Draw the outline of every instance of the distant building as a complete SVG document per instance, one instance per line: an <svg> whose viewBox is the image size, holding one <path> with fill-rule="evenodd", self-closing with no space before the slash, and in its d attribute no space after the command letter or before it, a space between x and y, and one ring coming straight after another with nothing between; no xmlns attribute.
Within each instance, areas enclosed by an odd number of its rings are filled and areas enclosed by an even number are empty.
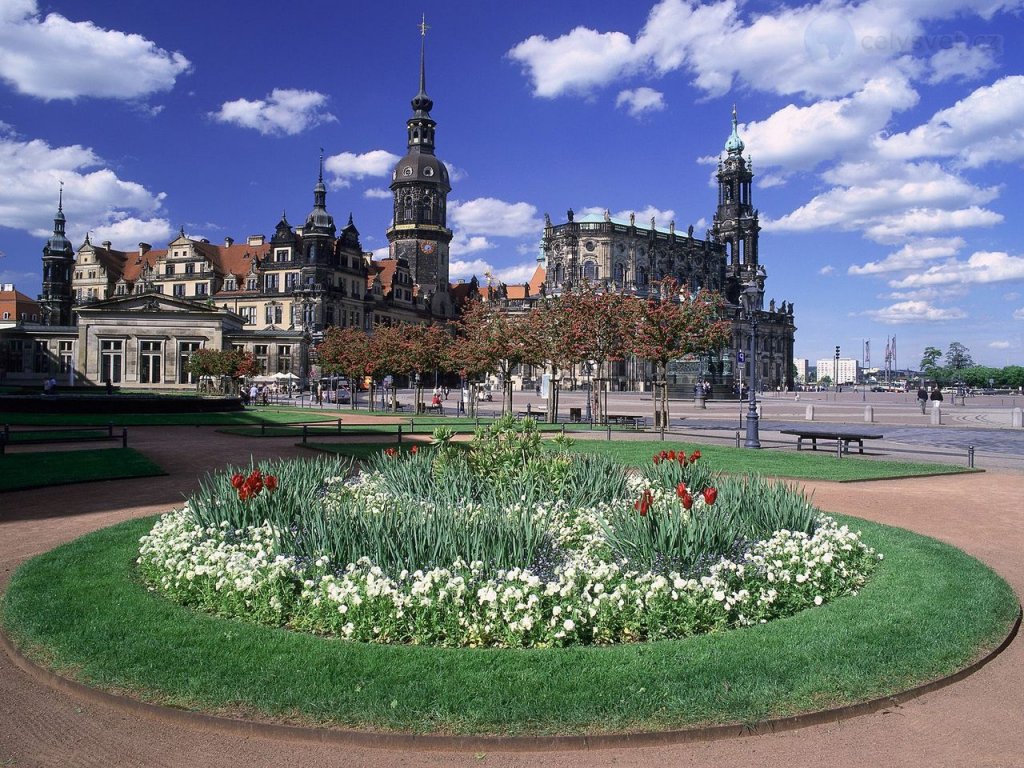
<svg viewBox="0 0 1024 768"><path fill-rule="evenodd" d="M807 359L793 358L793 364L795 369L794 376L797 383L807 383L810 369L809 368L809 362Z"/></svg>
<svg viewBox="0 0 1024 768"><path fill-rule="evenodd" d="M861 365L859 360L852 358L841 358L837 362L835 358L817 359L817 379L819 383L827 376L835 384L841 385L858 383L861 378Z"/></svg>

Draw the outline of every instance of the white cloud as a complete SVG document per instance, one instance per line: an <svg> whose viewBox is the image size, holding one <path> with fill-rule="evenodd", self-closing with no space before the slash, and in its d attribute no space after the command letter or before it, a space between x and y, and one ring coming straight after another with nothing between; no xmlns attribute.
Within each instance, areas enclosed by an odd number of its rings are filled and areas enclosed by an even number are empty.
<svg viewBox="0 0 1024 768"><path fill-rule="evenodd" d="M957 15L989 17L1014 3L948 0L930 3L893 3L882 0L866 0L856 5L828 2L745 12L747 6L736 0L702 3L684 0L661 0L652 8L646 22L634 38L622 31L601 32L581 26L553 40L536 34L512 48L508 55L520 64L533 85L535 96L550 98L572 93L587 93L638 73L659 76L681 70L691 74L694 85L710 95L721 95L733 88L738 80L755 90L778 94L828 98L851 94L878 77L917 77L942 67L950 71L982 66L978 59L954 61L952 53L927 67L933 51L946 45L946 40L927 37L925 22Z"/></svg>
<svg viewBox="0 0 1024 768"><path fill-rule="evenodd" d="M364 197L372 199L388 199L392 197L392 194L390 190L383 188L368 188L363 193Z"/></svg>
<svg viewBox="0 0 1024 768"><path fill-rule="evenodd" d="M140 35L104 29L88 21L74 22L54 12L41 18L35 0L5 0L0 5L0 76L20 93L46 100L92 97L122 99L137 99L173 88L177 77L190 71L191 64L182 53L166 51Z"/></svg>
<svg viewBox="0 0 1024 768"><path fill-rule="evenodd" d="M818 274L825 276L833 274L835 272L835 268L831 265L826 265L818 270Z"/></svg>
<svg viewBox="0 0 1024 768"><path fill-rule="evenodd" d="M518 237L539 234L544 224L538 216L536 207L526 202L510 203L497 199L484 197L463 202L459 201L450 201L448 209L448 219L453 226L469 234L484 234L490 236Z"/></svg>
<svg viewBox="0 0 1024 768"><path fill-rule="evenodd" d="M916 322L932 322L962 319L968 317L964 311L958 308L937 308L924 301L907 301L897 303L881 309L868 311L863 313L877 321L886 324L900 324Z"/></svg>
<svg viewBox="0 0 1024 768"><path fill-rule="evenodd" d="M481 259L476 259L472 260L454 260L449 263L449 276L452 281L456 281L460 279L468 280L475 276L483 283L486 282L484 275L492 271L492 267L490 263Z"/></svg>
<svg viewBox="0 0 1024 768"><path fill-rule="evenodd" d="M334 188L350 186L352 180L359 180L369 177L386 177L390 175L401 156L379 149L360 154L344 152L325 158L325 170L336 178L331 181ZM386 196L391 196L389 191Z"/></svg>
<svg viewBox="0 0 1024 768"><path fill-rule="evenodd" d="M610 216L616 219L627 220L633 215L636 225L640 227L649 227L653 217L657 228L668 228L669 224L675 220L675 211L671 209L661 209L649 204L643 208L625 209L615 212L610 212ZM599 206L586 206L577 211L577 216L596 215L603 215L606 209ZM705 225L702 218L695 224L695 228ZM686 229L677 223L677 229Z"/></svg>
<svg viewBox="0 0 1024 768"><path fill-rule="evenodd" d="M581 26L552 41L539 34L528 38L509 51L509 56L523 65L534 81L534 95L541 97L552 98L567 92L582 92L611 81L630 69L635 56L630 38L621 32L601 33Z"/></svg>
<svg viewBox="0 0 1024 768"><path fill-rule="evenodd" d="M932 84L937 84L952 80L974 80L997 67L992 47L979 45L969 46L963 42L959 42L949 47L938 51L930 59L931 74L927 81Z"/></svg>
<svg viewBox="0 0 1024 768"><path fill-rule="evenodd" d="M640 87L632 90L624 90L619 93L616 99L616 107L625 107L632 117L639 117L648 112L665 110L664 94L648 87Z"/></svg>
<svg viewBox="0 0 1024 768"><path fill-rule="evenodd" d="M876 148L883 157L894 159L909 159L925 157L953 157L964 167L980 167L992 161L1010 162L1024 158L1024 75L1015 75L1000 79L991 85L979 88L952 106L935 113L928 122L904 133L900 133L877 141Z"/></svg>
<svg viewBox="0 0 1024 768"><path fill-rule="evenodd" d="M883 260L859 265L850 265L847 274L856 275L876 274L917 268L928 262L941 258L949 258L955 256L966 243L960 236L951 238L926 238L909 243L897 251L890 254Z"/></svg>
<svg viewBox="0 0 1024 768"><path fill-rule="evenodd" d="M452 257L455 257L455 261L459 261L461 257L481 251L488 250L495 248L495 244L491 243L485 236L478 235L472 236L467 235L464 231L457 231L453 232L453 237L449 246L449 252Z"/></svg>
<svg viewBox="0 0 1024 768"><path fill-rule="evenodd" d="M264 135L295 135L326 122L334 122L338 118L324 110L328 97L320 92L297 89L275 89L264 99L250 100L243 98L223 103L218 111L209 114L217 122L253 129Z"/></svg>
<svg viewBox="0 0 1024 768"><path fill-rule="evenodd" d="M834 100L822 100L806 106L789 105L777 111L765 120L741 125L740 132L748 150L759 166L781 167L782 173L759 181L762 187L776 185L783 182L788 173L799 170L810 170L821 162L863 150L872 137L886 126L894 112L908 109L917 103L918 95L904 77L885 77L871 81L851 97ZM709 163L717 163L717 156L701 159Z"/></svg>
<svg viewBox="0 0 1024 768"><path fill-rule="evenodd" d="M508 267L497 268L489 261L482 259L464 260L457 260L450 263L449 271L450 277L453 281L460 279L469 280L475 275L482 285L486 285L487 281L486 275L490 274L494 283L521 284L530 280L537 269L536 262L519 264Z"/></svg>
<svg viewBox="0 0 1024 768"><path fill-rule="evenodd" d="M166 220L161 217L164 193L151 193L141 184L121 179L110 169L103 167L103 161L92 149L78 145L53 147L40 139L25 141L10 135L0 136L0 225L26 231L39 238L50 235L61 181L65 182L63 196L69 239L76 244L82 241L87 231L108 230L118 236L107 238L122 246L134 247L138 242L163 231L170 232Z"/></svg>
<svg viewBox="0 0 1024 768"><path fill-rule="evenodd" d="M1023 308L1018 309L1013 312L1013 319L1024 320L1024 306Z"/></svg>
<svg viewBox="0 0 1024 768"><path fill-rule="evenodd" d="M900 280L890 282L891 287L900 288L954 284L982 284L1012 280L1024 280L1024 257L1011 256L1003 252L976 252L965 261L951 261L944 264L932 266L923 273L909 275Z"/></svg>
<svg viewBox="0 0 1024 768"><path fill-rule="evenodd" d="M884 217L877 223L867 228L865 234L870 238L881 243L893 243L898 242L910 236L947 231L956 231L973 227L988 227L1002 222L1004 218L1001 214L976 206L954 210L931 208L916 208L891 216Z"/></svg>
<svg viewBox="0 0 1024 768"><path fill-rule="evenodd" d="M1012 346L1010 342L1005 340L998 340L990 342L987 346L990 348L1002 350L1003 349L1008 349Z"/></svg>
<svg viewBox="0 0 1024 768"><path fill-rule="evenodd" d="M495 274L498 279L507 284L522 284L530 281L537 269L537 265L536 260L498 269Z"/></svg>
<svg viewBox="0 0 1024 768"><path fill-rule="evenodd" d="M788 231L805 231L822 228L838 228L849 231L862 230L869 237L879 242L897 242L915 233L929 233L975 226L989 226L1002 220L1003 216L978 206L997 198L999 187L978 187L932 163L886 163L862 162L843 164L823 174L825 181L839 185L816 196L806 204L776 220L763 222L765 230Z"/></svg>

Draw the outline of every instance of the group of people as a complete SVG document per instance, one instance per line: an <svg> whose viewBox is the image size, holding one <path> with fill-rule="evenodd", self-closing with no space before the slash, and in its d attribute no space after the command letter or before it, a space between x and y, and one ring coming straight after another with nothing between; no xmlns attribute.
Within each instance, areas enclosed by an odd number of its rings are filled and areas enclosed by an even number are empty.
<svg viewBox="0 0 1024 768"><path fill-rule="evenodd" d="M931 388L930 394L923 385L918 389L917 398L922 413L925 413L927 401L930 399L935 404L942 402L944 398L940 388L938 386Z"/></svg>
<svg viewBox="0 0 1024 768"><path fill-rule="evenodd" d="M253 405L257 404L268 405L269 395L269 387L266 385L258 385L253 383L247 391L243 387L242 392L243 396L248 394L248 402L243 404L249 404Z"/></svg>

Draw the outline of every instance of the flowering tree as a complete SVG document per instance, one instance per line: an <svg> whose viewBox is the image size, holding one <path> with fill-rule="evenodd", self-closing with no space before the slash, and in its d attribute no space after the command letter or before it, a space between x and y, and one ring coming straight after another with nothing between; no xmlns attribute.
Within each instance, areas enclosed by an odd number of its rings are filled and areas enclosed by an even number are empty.
<svg viewBox="0 0 1024 768"><path fill-rule="evenodd" d="M631 352L638 319L640 303L637 299L615 292L600 292L589 286L577 293L562 294L560 304L568 325L563 329L567 334L567 350L575 350L577 363L589 362L595 365L599 386L607 377L609 363L622 359ZM606 400L595 396L594 405L596 418L601 422L605 418Z"/></svg>
<svg viewBox="0 0 1024 768"><path fill-rule="evenodd" d="M383 376L391 376L393 381L397 376L406 374L412 369L408 356L408 348L404 342L410 326L394 325L379 325L374 328L373 333L369 338L369 349L368 358L372 361L376 375ZM390 393L390 406L393 411L396 407L397 389L393 384ZM372 408L374 389L371 379L370 398Z"/></svg>
<svg viewBox="0 0 1024 768"><path fill-rule="evenodd" d="M423 409L423 387L426 374L446 368L448 364L447 348L451 343L451 336L438 325L417 325L405 326L402 330L402 355L407 365L407 369L416 373L415 411L419 414Z"/></svg>
<svg viewBox="0 0 1024 768"><path fill-rule="evenodd" d="M503 383L502 413L512 411L512 383L511 374L517 365L536 363L541 357L528 315L509 314L492 305L479 301L471 301L463 310L458 327L458 334L465 340L462 349L480 365L485 365L485 371L497 371Z"/></svg>
<svg viewBox="0 0 1024 768"><path fill-rule="evenodd" d="M537 362L551 369L551 378L547 396L547 406L548 420L553 423L557 421L559 386L562 372L569 369L582 355L579 349L579 340L572 334L572 325L563 308L560 297L547 298L536 304L529 317L529 321L533 327L532 336L535 341L537 353Z"/></svg>
<svg viewBox="0 0 1024 768"><path fill-rule="evenodd" d="M203 377L207 377L221 381L226 377L232 379L233 389L237 384L238 380L253 375L256 371L256 362L253 354L240 349L220 350L209 348L202 348L194 351L190 356L185 369L197 379L197 388L201 385Z"/></svg>
<svg viewBox="0 0 1024 768"><path fill-rule="evenodd" d="M686 290L679 291L675 279L667 278L656 284L656 290L649 301L640 302L633 346L634 355L653 361L656 367L654 407L654 424L668 425L669 413L666 379L668 361L689 355L702 355L727 345L731 334L729 322L720 318L724 302L719 294L702 289L688 297Z"/></svg>
<svg viewBox="0 0 1024 768"><path fill-rule="evenodd" d="M373 376L375 363L370 354L370 340L366 333L355 327L331 327L326 330L324 340L316 349L323 373L344 375L349 378L351 389L351 408L355 409L359 382L365 376Z"/></svg>

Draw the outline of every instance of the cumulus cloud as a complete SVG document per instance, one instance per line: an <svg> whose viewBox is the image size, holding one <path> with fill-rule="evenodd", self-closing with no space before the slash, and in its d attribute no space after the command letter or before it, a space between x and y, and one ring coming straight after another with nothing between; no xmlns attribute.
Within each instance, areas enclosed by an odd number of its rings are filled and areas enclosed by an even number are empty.
<svg viewBox="0 0 1024 768"><path fill-rule="evenodd" d="M761 178L761 186L772 186L784 182L787 175L795 171L812 169L820 163L862 150L870 139L887 125L894 113L915 106L919 96L904 77L886 77L870 81L859 91L847 98L818 101L806 106L789 105L777 111L764 121L754 121L740 126L740 133L758 165L778 167L781 171L768 179ZM706 163L717 163L717 157L701 158Z"/></svg>
<svg viewBox="0 0 1024 768"><path fill-rule="evenodd" d="M327 96L316 91L296 89L275 89L266 98L253 100L243 98L223 103L218 111L209 114L217 122L253 129L264 135L295 135L326 122L335 122L337 118L325 110Z"/></svg>
<svg viewBox="0 0 1024 768"><path fill-rule="evenodd" d="M664 94L648 87L640 87L632 90L624 90L619 93L616 99L616 107L625 107L629 114L634 117L639 117L648 112L661 111L665 109Z"/></svg>
<svg viewBox="0 0 1024 768"><path fill-rule="evenodd" d="M675 211L671 209L661 209L649 204L643 208L625 209L615 212L610 212L611 218L628 221L631 215L634 217L636 225L640 227L649 227L653 218L657 227L667 229L670 223L675 220ZM606 209L599 206L587 206L582 208L577 212L578 216L594 215L603 216ZM702 218L695 224L695 228L705 225ZM686 229L677 225L677 229Z"/></svg>
<svg viewBox="0 0 1024 768"><path fill-rule="evenodd" d="M851 265L848 270L849 275L870 275L918 268L926 263L937 259L954 257L967 243L961 236L951 238L926 238L909 243L880 261L875 261L860 265Z"/></svg>
<svg viewBox="0 0 1024 768"><path fill-rule="evenodd" d="M551 98L566 94L590 92L624 78L644 74L659 77L678 70L689 74L695 86L710 95L723 95L740 82L759 92L827 99L852 93L876 78L894 76L920 76L924 71L963 74L983 67L982 52L958 52L938 57L928 55L944 42L927 38L925 22L949 17L958 12L987 18L1015 4L999 2L890 3L885 0L866 0L858 4L820 3L745 12L745 6L736 0L702 3L684 0L662 0L653 6L642 28L633 36L622 31L598 31L582 25L553 40L537 34L511 48L509 57L520 64L538 97Z"/></svg>
<svg viewBox="0 0 1024 768"><path fill-rule="evenodd" d="M453 261L450 265L450 276L452 280L469 280L475 275L483 286L487 284L487 275L490 275L494 283L521 284L530 280L537 269L536 263L524 263L502 268L497 268L489 261L482 259L475 259L464 261Z"/></svg>
<svg viewBox="0 0 1024 768"><path fill-rule="evenodd" d="M495 248L495 244L489 241L486 236L478 235L471 236L463 231L455 231L449 246L449 252L452 257L456 257L452 263L455 261L461 261L460 257L478 252Z"/></svg>
<svg viewBox="0 0 1024 768"><path fill-rule="evenodd" d="M930 233L999 223L1003 216L979 206L998 197L998 187L979 187L933 163L885 163L864 162L843 164L823 174L824 180L837 185L779 219L765 222L765 230L788 231L805 231L823 228L838 228L849 231L862 230L870 238L882 243L894 243L916 233Z"/></svg>
<svg viewBox="0 0 1024 768"><path fill-rule="evenodd" d="M947 48L941 49L932 56L929 62L931 73L927 80L931 84L938 84L953 80L974 80L997 67L992 47L979 45L969 46L963 42L959 42Z"/></svg>
<svg viewBox="0 0 1024 768"><path fill-rule="evenodd" d="M369 188L363 191L363 196L370 199L388 199L392 197L392 193L389 189L381 188Z"/></svg>
<svg viewBox="0 0 1024 768"><path fill-rule="evenodd" d="M901 279L890 282L891 287L900 288L954 284L982 284L1015 280L1024 280L1024 257L1012 256L1004 252L976 252L964 261L952 261L931 267L923 272L909 275Z"/></svg>
<svg viewBox="0 0 1024 768"><path fill-rule="evenodd" d="M951 157L964 167L976 168L993 161L1008 162L1024 158L1024 75L1016 75L1003 78L988 86L980 87L951 107L936 112L927 122L908 131L876 140L876 149L883 157L893 159L911 159L929 157Z"/></svg>
<svg viewBox="0 0 1024 768"><path fill-rule="evenodd" d="M453 227L470 234L483 234L491 236L516 237L538 234L544 226L534 205L523 202L511 203L493 198L483 197L463 202L459 201L450 201L448 209L448 218Z"/></svg>
<svg viewBox="0 0 1024 768"><path fill-rule="evenodd" d="M1004 340L997 340L991 342L987 345L989 348L1002 350L1011 348L1011 342Z"/></svg>
<svg viewBox="0 0 1024 768"><path fill-rule="evenodd" d="M92 97L132 100L172 89L177 78L190 70L191 64L183 54L164 50L140 35L102 28L88 21L74 22L57 13L41 16L35 0L5 0L0 6L0 77L20 93L46 100Z"/></svg>
<svg viewBox="0 0 1024 768"><path fill-rule="evenodd" d="M325 170L334 177L330 183L334 188L350 186L352 180L359 180L369 177L388 177L399 160L400 156L381 149L359 154L344 152L325 158ZM390 190L383 195L375 194L367 194L368 197L390 197Z"/></svg>
<svg viewBox="0 0 1024 768"><path fill-rule="evenodd" d="M904 301L876 310L870 310L862 313L877 321L886 324L901 324L917 322L932 322L964 319L968 314L959 308L941 308L935 307L925 301Z"/></svg>
<svg viewBox="0 0 1024 768"><path fill-rule="evenodd" d="M818 272L819 275L825 276L833 274L835 272L835 268L831 265L826 265L819 269Z"/></svg>
<svg viewBox="0 0 1024 768"><path fill-rule="evenodd" d="M1023 308L1018 309L1013 312L1013 319L1024 320L1024 306Z"/></svg>
<svg viewBox="0 0 1024 768"><path fill-rule="evenodd" d="M151 192L141 184L119 178L92 149L78 145L52 147L42 139L23 140L8 133L0 136L0 225L26 231L37 237L45 237L51 233L60 182L64 182L63 198L69 239L80 243L87 231L110 233L109 239L122 247L134 247L139 241L158 242L171 232L168 222L160 215L165 194Z"/></svg>

